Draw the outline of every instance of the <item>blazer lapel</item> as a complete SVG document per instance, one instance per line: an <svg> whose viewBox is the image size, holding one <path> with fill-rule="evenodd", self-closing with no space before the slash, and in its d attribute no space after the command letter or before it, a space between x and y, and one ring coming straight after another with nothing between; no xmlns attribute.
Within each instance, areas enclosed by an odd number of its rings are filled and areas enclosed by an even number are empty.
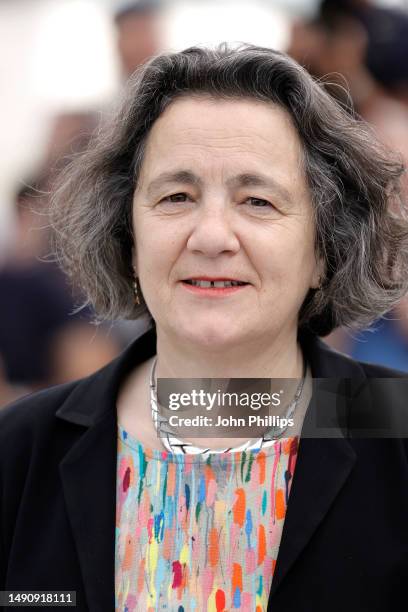
<svg viewBox="0 0 408 612"><path fill-rule="evenodd" d="M114 590L115 505L116 473L116 439L115 432L116 420L114 411L85 432L79 441L66 456L60 465L60 471L69 519L78 554L88 604L91 611L115 609Z"/></svg>
<svg viewBox="0 0 408 612"><path fill-rule="evenodd" d="M346 440L333 439L303 439L300 443L296 468L283 529L275 573L272 581L271 594L272 597L326 515L353 468L355 461L355 454Z"/></svg>
<svg viewBox="0 0 408 612"><path fill-rule="evenodd" d="M300 441L297 462L284 524L278 557L270 594L269 604L273 607L273 596L325 517L353 469L356 459L355 453L351 445L344 435L343 423L339 411L338 394L324 392L325 386L320 380L320 392L318 379L341 378L352 379L352 383L346 387L348 394L352 395L351 389L358 389L365 378L365 374L358 364L345 356L330 349L316 337L304 335L300 340L310 363L314 380L313 397L306 416ZM321 414L322 407L330 417L332 425L328 431L328 437L322 437L316 425L317 416ZM339 421L333 423L337 416Z"/></svg>
<svg viewBox="0 0 408 612"><path fill-rule="evenodd" d="M117 434L116 399L121 380L139 363L153 355L156 349L154 331L149 331L126 349L117 359L95 374L80 382L56 414L58 418L81 427L82 431L75 430L77 438L59 466L68 517L77 550L88 606L91 611L115 610L115 546L116 500Z"/></svg>

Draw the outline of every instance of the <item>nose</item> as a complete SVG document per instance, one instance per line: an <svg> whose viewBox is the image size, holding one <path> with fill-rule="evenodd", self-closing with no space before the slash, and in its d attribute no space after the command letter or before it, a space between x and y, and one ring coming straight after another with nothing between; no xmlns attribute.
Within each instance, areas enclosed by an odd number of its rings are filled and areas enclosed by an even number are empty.
<svg viewBox="0 0 408 612"><path fill-rule="evenodd" d="M232 211L222 203L213 201L212 204L203 204L196 212L193 227L187 242L187 248L192 252L205 255L213 258L222 253L236 253L240 248L240 242L232 226Z"/></svg>

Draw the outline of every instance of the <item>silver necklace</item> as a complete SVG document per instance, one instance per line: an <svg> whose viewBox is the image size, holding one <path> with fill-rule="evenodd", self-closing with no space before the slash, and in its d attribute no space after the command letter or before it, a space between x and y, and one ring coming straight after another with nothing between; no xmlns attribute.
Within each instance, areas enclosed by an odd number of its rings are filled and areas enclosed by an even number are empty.
<svg viewBox="0 0 408 612"><path fill-rule="evenodd" d="M198 447L189 442L176 437L170 427L167 419L160 414L158 409L157 392L155 373L157 361L156 355L151 368L150 377L150 394L151 412L153 423L165 449L169 452L175 454L187 454L202 455L217 454L229 452L239 452L249 450L258 450L270 447L277 441L288 428L288 424L283 426L274 427L261 437L255 440L249 440L239 446L220 449L214 449ZM301 397L306 377L306 362L304 359L303 366L303 376L298 386L295 394L290 404L286 413L282 418L288 420L292 418Z"/></svg>

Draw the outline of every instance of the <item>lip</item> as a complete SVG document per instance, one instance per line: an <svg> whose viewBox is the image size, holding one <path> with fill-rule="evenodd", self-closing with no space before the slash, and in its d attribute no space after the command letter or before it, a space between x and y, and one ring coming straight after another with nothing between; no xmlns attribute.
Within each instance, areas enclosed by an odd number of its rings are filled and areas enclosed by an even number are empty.
<svg viewBox="0 0 408 612"><path fill-rule="evenodd" d="M215 298L225 297L234 294L247 288L249 284L237 286L229 287L222 287L206 288L194 286L182 281L179 283L188 291L193 294L197 296ZM237 280L239 279L227 278L201 277L193 277L184 280L197 280L218 281L222 281Z"/></svg>
<svg viewBox="0 0 408 612"><path fill-rule="evenodd" d="M195 280L214 281L231 281L242 282L246 282L239 278L231 277L211 277L203 275L204 276L198 276L188 277L184 279L182 279L182 282L186 280Z"/></svg>

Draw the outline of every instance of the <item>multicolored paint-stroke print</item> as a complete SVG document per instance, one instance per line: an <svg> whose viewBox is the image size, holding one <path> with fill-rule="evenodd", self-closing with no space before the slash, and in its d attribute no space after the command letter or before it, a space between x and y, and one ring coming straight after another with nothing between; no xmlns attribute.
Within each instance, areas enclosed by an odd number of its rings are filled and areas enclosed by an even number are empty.
<svg viewBox="0 0 408 612"><path fill-rule="evenodd" d="M177 455L144 447L119 426L117 489L115 581L117 611L218 612L237 610L260 612L266 611L297 455L298 438L286 438L264 451L212 454L207 460L193 455Z"/></svg>

